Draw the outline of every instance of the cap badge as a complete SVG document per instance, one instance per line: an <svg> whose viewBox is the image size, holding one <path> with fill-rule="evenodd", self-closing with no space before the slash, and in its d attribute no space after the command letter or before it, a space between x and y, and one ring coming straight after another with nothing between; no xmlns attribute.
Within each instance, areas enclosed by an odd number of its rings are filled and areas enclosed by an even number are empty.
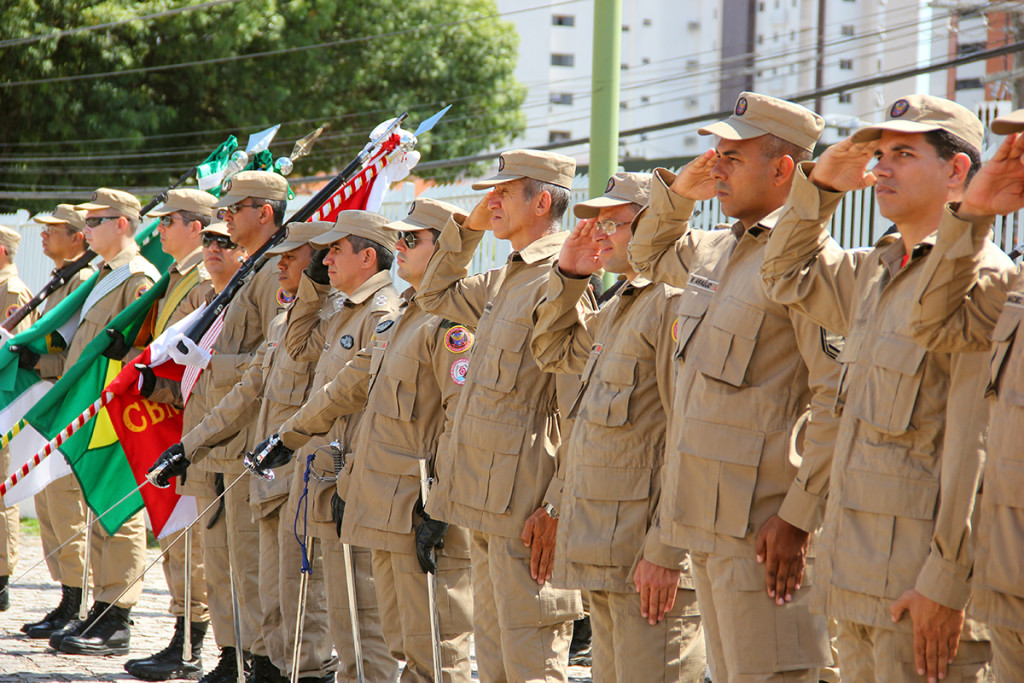
<svg viewBox="0 0 1024 683"><path fill-rule="evenodd" d="M98 198L98 193L96 192L95 191L92 195L91 199L92 201L96 201Z"/></svg>
<svg viewBox="0 0 1024 683"><path fill-rule="evenodd" d="M607 185L605 193L610 193L614 187L615 183L615 179L614 178L610 178Z"/></svg>
<svg viewBox="0 0 1024 683"><path fill-rule="evenodd" d="M409 210L408 215L412 215L414 213L416 205L415 201L411 203Z"/></svg>
<svg viewBox="0 0 1024 683"><path fill-rule="evenodd" d="M893 104L890 111L890 117L895 118L901 117L909 110L910 104L906 99L900 99Z"/></svg>
<svg viewBox="0 0 1024 683"><path fill-rule="evenodd" d="M232 181L229 179L223 183L222 190L224 192L230 192L230 191L232 187Z"/></svg>
<svg viewBox="0 0 1024 683"><path fill-rule="evenodd" d="M499 159L498 171L500 172L504 170L505 161L503 156L500 156Z"/></svg>
<svg viewBox="0 0 1024 683"><path fill-rule="evenodd" d="M748 104L746 98L742 97L737 100L735 111L735 115L742 116L746 112Z"/></svg>

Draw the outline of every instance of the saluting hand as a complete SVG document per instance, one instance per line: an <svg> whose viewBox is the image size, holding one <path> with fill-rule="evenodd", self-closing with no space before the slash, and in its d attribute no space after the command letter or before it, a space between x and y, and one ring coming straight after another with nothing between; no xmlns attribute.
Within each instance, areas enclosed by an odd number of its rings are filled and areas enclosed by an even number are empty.
<svg viewBox="0 0 1024 683"><path fill-rule="evenodd" d="M463 228L478 231L485 231L490 229L491 225L492 212L488 205L490 193L487 193L477 204L463 223Z"/></svg>
<svg viewBox="0 0 1024 683"><path fill-rule="evenodd" d="M578 222L569 234L561 249L558 262L560 271L564 274L571 277L585 277L591 275L600 268L599 245L594 239L596 219L585 219Z"/></svg>
<svg viewBox="0 0 1024 683"><path fill-rule="evenodd" d="M917 673L922 676L927 675L929 683L945 678L948 664L952 662L956 655L965 618L964 611L951 609L926 597L911 588L906 591L890 607L893 621L898 623L904 611L909 611L913 626L913 646Z"/></svg>
<svg viewBox="0 0 1024 683"><path fill-rule="evenodd" d="M553 568L556 535L558 520L551 517L544 507L539 507L526 521L521 538L526 546L531 550L530 566L531 576L538 584L543 585L551 576Z"/></svg>
<svg viewBox="0 0 1024 683"><path fill-rule="evenodd" d="M1003 141L994 157L986 162L971 181L958 211L961 216L978 216L999 215L1012 213L1024 207L1024 134L1012 134Z"/></svg>
<svg viewBox="0 0 1024 683"><path fill-rule="evenodd" d="M687 199L694 201L708 200L715 196L716 182L711 173L717 161L717 152L713 149L705 152L683 167L669 188L675 193Z"/></svg>
<svg viewBox="0 0 1024 683"><path fill-rule="evenodd" d="M874 186L877 180L873 172L867 170L867 166L874 157L878 144L877 140L854 142L852 138L848 138L831 146L821 155L808 178L818 186L825 190L843 192L863 189Z"/></svg>
<svg viewBox="0 0 1024 683"><path fill-rule="evenodd" d="M652 563L645 559L641 559L633 576L633 580L641 599L641 614L652 625L657 625L673 607L676 598L681 571L677 569L668 569Z"/></svg>
<svg viewBox="0 0 1024 683"><path fill-rule="evenodd" d="M761 528L756 539L756 557L758 562L765 564L767 594L780 606L792 600L793 594L801 585L809 542L809 534L785 521L777 515L772 515Z"/></svg>

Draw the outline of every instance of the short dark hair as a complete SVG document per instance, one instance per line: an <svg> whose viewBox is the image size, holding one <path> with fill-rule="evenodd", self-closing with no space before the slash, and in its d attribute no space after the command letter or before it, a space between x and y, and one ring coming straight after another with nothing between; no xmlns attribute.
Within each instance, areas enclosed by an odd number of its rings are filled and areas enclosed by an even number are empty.
<svg viewBox="0 0 1024 683"><path fill-rule="evenodd" d="M354 252L360 252L366 249L373 249L376 255L377 267L377 272L390 270L394 261L394 256L393 252L376 242L367 238L354 235L349 235L348 240Z"/></svg>
<svg viewBox="0 0 1024 683"><path fill-rule="evenodd" d="M179 210L178 212L183 222L187 224L194 221L199 221L203 229L209 226L212 221L212 217L200 213L184 210Z"/></svg>
<svg viewBox="0 0 1024 683"><path fill-rule="evenodd" d="M279 200L253 197L253 206L257 208L266 205L272 207L274 223L278 227L284 226L285 215L287 208L287 200Z"/></svg>
<svg viewBox="0 0 1024 683"><path fill-rule="evenodd" d="M971 164L964 182L969 183L981 165L980 153L978 149L961 138L947 131L939 129L924 133L926 139L935 149L940 159L947 161L951 160L956 154L963 153L970 157Z"/></svg>
<svg viewBox="0 0 1024 683"><path fill-rule="evenodd" d="M812 157L812 152L796 144L783 139L771 134L767 134L760 136L761 144L761 151L765 158L773 159L789 155L795 163L800 163L804 161L809 161Z"/></svg>
<svg viewBox="0 0 1024 683"><path fill-rule="evenodd" d="M529 200L544 191L548 192L551 198L551 203L549 214L552 223L561 221L569 207L571 195L569 190L561 186L530 178L523 178L524 182L523 186L525 197Z"/></svg>

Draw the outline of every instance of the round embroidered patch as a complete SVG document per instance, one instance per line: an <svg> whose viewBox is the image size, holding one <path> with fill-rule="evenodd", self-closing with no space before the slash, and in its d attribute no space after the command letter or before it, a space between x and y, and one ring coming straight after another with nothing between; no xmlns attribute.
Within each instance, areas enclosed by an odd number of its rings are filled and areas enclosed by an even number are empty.
<svg viewBox="0 0 1024 683"><path fill-rule="evenodd" d="M295 295L288 292L281 287L278 290L276 297L279 304L283 306L291 303L295 299Z"/></svg>
<svg viewBox="0 0 1024 683"><path fill-rule="evenodd" d="M387 330L394 324L394 320L386 320L377 325L374 332L381 333Z"/></svg>
<svg viewBox="0 0 1024 683"><path fill-rule="evenodd" d="M20 308L16 303L7 309L4 314L5 319L9 317L15 313Z"/></svg>
<svg viewBox="0 0 1024 683"><path fill-rule="evenodd" d="M461 358L453 362L450 369L450 374L452 381L458 385L464 385L469 367L469 361L465 358Z"/></svg>
<svg viewBox="0 0 1024 683"><path fill-rule="evenodd" d="M135 294L135 299L139 299L149 289L150 285L148 284L140 284L137 288Z"/></svg>
<svg viewBox="0 0 1024 683"><path fill-rule="evenodd" d="M342 347L346 349L350 349L353 347L354 341L353 337L350 335L345 335L340 338L339 342Z"/></svg>
<svg viewBox="0 0 1024 683"><path fill-rule="evenodd" d="M465 326L457 325L449 329L445 336L444 341L446 348L453 353L461 353L466 351L472 346L473 340L473 335Z"/></svg>
<svg viewBox="0 0 1024 683"><path fill-rule="evenodd" d="M672 325L671 330L671 335L673 342L678 342L678 337L680 322L679 318L676 318Z"/></svg>
<svg viewBox="0 0 1024 683"><path fill-rule="evenodd" d="M890 117L895 118L901 117L909 110L910 104L906 99L900 99L893 104L890 111Z"/></svg>
<svg viewBox="0 0 1024 683"><path fill-rule="evenodd" d="M606 194L611 192L614 187L615 183L615 179L614 178L610 178L606 187L606 191L605 192Z"/></svg>
<svg viewBox="0 0 1024 683"><path fill-rule="evenodd" d="M748 105L746 98L741 97L737 101L735 108L735 115L740 116L744 114L747 109Z"/></svg>

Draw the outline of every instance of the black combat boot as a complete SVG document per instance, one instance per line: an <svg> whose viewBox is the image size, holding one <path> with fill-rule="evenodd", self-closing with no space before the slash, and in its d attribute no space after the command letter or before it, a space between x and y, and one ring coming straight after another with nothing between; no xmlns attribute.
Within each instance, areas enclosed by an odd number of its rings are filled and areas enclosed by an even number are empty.
<svg viewBox="0 0 1024 683"><path fill-rule="evenodd" d="M10 607L10 599L9 576L0 576L0 612L7 611Z"/></svg>
<svg viewBox="0 0 1024 683"><path fill-rule="evenodd" d="M85 620L78 619L76 615L61 628L51 634L49 638L49 646L54 649L59 651L62 642L65 637L78 635L94 621L110 604L98 601L93 603L89 611Z"/></svg>
<svg viewBox="0 0 1024 683"><path fill-rule="evenodd" d="M25 624L20 629L30 638L37 639L47 639L54 633L65 627L69 622L76 618L81 605L82 595L82 589L68 586L62 584L62 599L56 608L48 613L43 619L37 622Z"/></svg>
<svg viewBox="0 0 1024 683"><path fill-rule="evenodd" d="M251 676L247 679L249 683L290 683L273 664L268 656L260 655L253 655L252 660L252 669Z"/></svg>
<svg viewBox="0 0 1024 683"><path fill-rule="evenodd" d="M298 683L334 683L335 679L335 672L330 672L319 677L302 677L298 679Z"/></svg>
<svg viewBox="0 0 1024 683"><path fill-rule="evenodd" d="M60 643L60 651L70 654L103 656L128 654L130 639L130 608L113 606L100 618L100 610L93 619L94 623L87 629L83 628L78 634L65 636Z"/></svg>
<svg viewBox="0 0 1024 683"><path fill-rule="evenodd" d="M184 625L184 617L177 617L173 636L168 646L159 652L147 658L129 660L124 665L124 669L135 678L148 681L164 681L172 679L198 680L203 670L200 657L202 645L207 629L207 624L202 622L192 622L190 633L191 649L190 661L183 661Z"/></svg>
<svg viewBox="0 0 1024 683"><path fill-rule="evenodd" d="M221 649L220 657L218 663L214 669L208 672L200 679L199 683L237 683L237 671L236 650L232 647L226 647ZM250 656L243 652L243 660L244 674L247 681L250 670Z"/></svg>

